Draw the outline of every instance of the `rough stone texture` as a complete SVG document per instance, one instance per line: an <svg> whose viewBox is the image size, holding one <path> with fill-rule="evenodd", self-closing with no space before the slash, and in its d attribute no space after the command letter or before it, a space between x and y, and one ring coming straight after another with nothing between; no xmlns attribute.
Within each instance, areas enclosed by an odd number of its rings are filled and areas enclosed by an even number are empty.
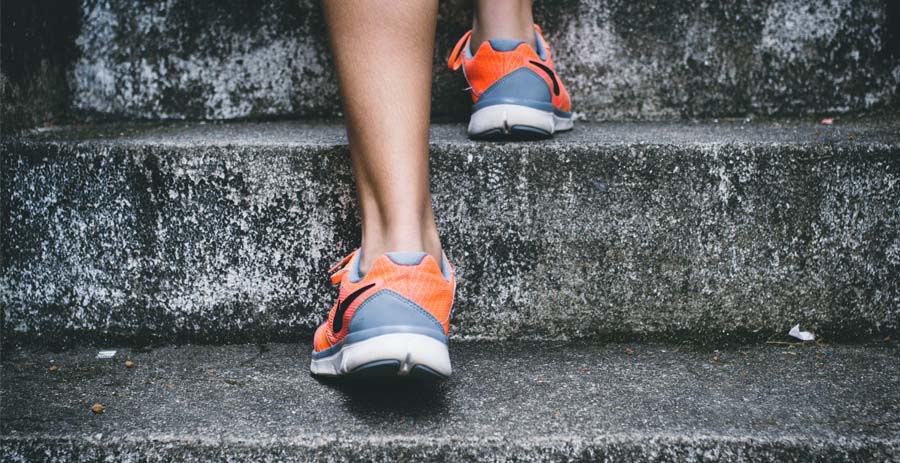
<svg viewBox="0 0 900 463"><path fill-rule="evenodd" d="M358 384L316 380L308 374L309 344L163 348L151 351L120 350L116 360L96 360L96 349L77 349L55 354L18 349L4 352L0 385L0 458L4 461L60 460L69 461L171 461L242 460L267 461L642 461L753 462L758 461L883 462L900 460L900 366L896 344L879 343L868 346L747 346L710 352L657 344L597 345L546 343L452 343L453 377L444 384ZM96 416L89 410L93 402L105 405L105 413ZM125 369L125 358L137 364Z"/></svg>
<svg viewBox="0 0 900 463"><path fill-rule="evenodd" d="M796 322L830 339L896 333L900 317L900 136L897 119L820 125L800 122L654 123L583 124L550 142L490 144L467 141L462 125L436 125L431 132L434 204L446 250L457 269L460 287L451 331L456 337L496 338L659 337L685 339L759 338L785 333ZM58 341L64 334L201 340L292 339L311 334L336 297L325 271L358 243L355 202L342 127L328 124L267 123L113 127L47 133L0 143L3 170L0 293L7 335L44 336Z"/></svg>
<svg viewBox="0 0 900 463"><path fill-rule="evenodd" d="M207 3L188 1L138 1L115 2L86 0L83 5L84 19L81 34L76 42L82 54L74 69L72 80L76 108L139 118L232 118L286 114L335 114L338 109L333 70L329 61L325 28L318 2L275 0L256 2L235 0Z"/></svg>
<svg viewBox="0 0 900 463"><path fill-rule="evenodd" d="M568 0L537 3L536 16L554 50L559 73L573 94L576 111L590 119L648 119L757 114L766 115L856 111L900 107L900 11L887 0L784 0L760 2L711 2L699 0L670 0L650 3L625 0ZM338 97L319 2L310 0L220 1L204 5L187 0L147 1L84 0L81 32L76 42L81 54L70 75L76 110L136 118L200 118L223 119L280 115L333 116L339 113ZM441 3L435 54L434 112L455 119L467 118L469 102L462 77L447 70L444 61L456 40L469 27L470 11L459 1Z"/></svg>
<svg viewBox="0 0 900 463"><path fill-rule="evenodd" d="M76 1L38 0L4 2L0 19L0 133L8 133L37 125L57 123L70 112L72 106L67 71L75 64L76 50L75 40L79 31L80 5Z"/></svg>

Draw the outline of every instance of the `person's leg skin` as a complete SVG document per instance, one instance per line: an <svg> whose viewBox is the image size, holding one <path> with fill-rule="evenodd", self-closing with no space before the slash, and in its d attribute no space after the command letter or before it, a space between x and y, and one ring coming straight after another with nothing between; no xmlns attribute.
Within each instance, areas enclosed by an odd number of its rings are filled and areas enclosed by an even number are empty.
<svg viewBox="0 0 900 463"><path fill-rule="evenodd" d="M362 219L362 243L359 251L354 251L331 270L331 281L339 286L338 298L314 336L309 370L316 375L405 376L444 378L452 374L448 347L450 322L456 281L451 267L443 256L431 208L429 188L428 139L433 48L437 7L436 0L325 0L324 5L339 80Z"/></svg>
<svg viewBox="0 0 900 463"><path fill-rule="evenodd" d="M362 223L362 236L360 270L366 272L377 257L388 251L426 251L440 263L441 247L433 216L429 190L428 137L433 50L437 10L437 0L371 0L361 1L325 0L324 5L344 108L352 161L358 191Z"/></svg>
<svg viewBox="0 0 900 463"><path fill-rule="evenodd" d="M497 38L521 40L527 42L533 49L535 45L534 24L532 13L532 0L475 0L472 33L472 48L476 51L483 41Z"/></svg>

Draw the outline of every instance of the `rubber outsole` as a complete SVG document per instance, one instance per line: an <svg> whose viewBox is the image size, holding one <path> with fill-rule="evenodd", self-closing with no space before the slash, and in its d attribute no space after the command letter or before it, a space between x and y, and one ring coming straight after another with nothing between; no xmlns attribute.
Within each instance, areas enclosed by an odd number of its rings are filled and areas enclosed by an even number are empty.
<svg viewBox="0 0 900 463"><path fill-rule="evenodd" d="M413 379L430 381L447 379L447 377L424 365L416 365L411 368L408 374L401 374L402 362L395 360L383 360L369 363L358 367L345 376L354 379L379 378L389 378L407 376Z"/></svg>
<svg viewBox="0 0 900 463"><path fill-rule="evenodd" d="M442 379L450 376L452 371L446 343L426 335L412 333L397 332L374 337L343 346L336 352L326 357L317 358L315 353L310 362L310 370L313 375L336 377L354 376L359 377L380 377L403 376Z"/></svg>
<svg viewBox="0 0 900 463"><path fill-rule="evenodd" d="M562 117L557 115L552 111L546 111L526 106L514 104L498 104L479 109L473 113L468 126L469 137L476 140L537 140L551 138L554 133L573 129L573 121L571 117Z"/></svg>
<svg viewBox="0 0 900 463"><path fill-rule="evenodd" d="M519 125L515 125L507 129L502 129L498 128L475 134L470 134L470 137L475 140L490 141L527 141L540 140L552 138L553 134L542 129L534 127Z"/></svg>

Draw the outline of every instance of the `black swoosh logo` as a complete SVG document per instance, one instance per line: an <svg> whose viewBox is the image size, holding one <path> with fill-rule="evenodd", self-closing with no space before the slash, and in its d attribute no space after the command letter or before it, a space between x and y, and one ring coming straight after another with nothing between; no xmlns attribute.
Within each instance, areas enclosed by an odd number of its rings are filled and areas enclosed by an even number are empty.
<svg viewBox="0 0 900 463"><path fill-rule="evenodd" d="M533 64L541 69L549 75L553 82L553 87L554 95L559 96L560 92L559 84L556 77L555 73L548 67L536 61L530 60L529 63Z"/></svg>
<svg viewBox="0 0 900 463"><path fill-rule="evenodd" d="M332 329L333 333L339 332L342 328L344 314L348 308L357 297L375 285L375 283L373 283L358 289L349 295L343 300L339 304L332 322Z"/></svg>

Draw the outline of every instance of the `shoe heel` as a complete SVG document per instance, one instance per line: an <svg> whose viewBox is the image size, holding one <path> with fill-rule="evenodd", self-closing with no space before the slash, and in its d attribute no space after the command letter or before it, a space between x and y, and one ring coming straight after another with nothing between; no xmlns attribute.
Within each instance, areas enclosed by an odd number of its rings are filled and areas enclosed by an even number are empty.
<svg viewBox="0 0 900 463"><path fill-rule="evenodd" d="M346 375L373 376L406 376L440 378L447 378L453 372L450 363L447 337L441 324L429 313L411 301L390 290L381 290L363 303L355 312L348 325L347 334L336 351L324 355L314 352L310 367L313 374L336 376Z"/></svg>
<svg viewBox="0 0 900 463"><path fill-rule="evenodd" d="M545 111L531 107L513 104L498 104L484 107L473 112L468 127L468 133L471 138L478 139L542 139L551 137L555 130L554 115L552 111Z"/></svg>

